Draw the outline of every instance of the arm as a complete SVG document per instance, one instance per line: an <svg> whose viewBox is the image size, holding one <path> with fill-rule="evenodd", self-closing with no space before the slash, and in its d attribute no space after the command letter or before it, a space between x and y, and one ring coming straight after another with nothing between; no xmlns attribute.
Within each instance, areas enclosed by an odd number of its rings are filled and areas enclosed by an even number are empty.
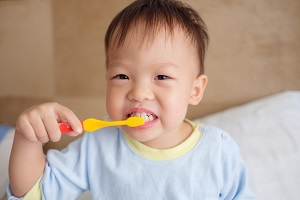
<svg viewBox="0 0 300 200"><path fill-rule="evenodd" d="M42 143L46 143L50 140L56 142L60 140L61 135L57 123L61 121L68 122L74 130L78 132L70 132L69 135L75 136L82 132L80 121L71 110L56 103L48 103L32 107L22 113L17 120L16 127L15 136L10 159L9 168L10 183L12 191L15 196L24 196L34 185L42 175L46 162L42 147Z"/></svg>
<svg viewBox="0 0 300 200"><path fill-rule="evenodd" d="M227 133L222 133L224 141L223 146L224 147L223 156L224 160L222 165L223 167L223 175L224 183L221 198L227 200L238 199L242 199L255 200L256 198L249 186L248 179L248 171L246 163L240 154L238 146L235 142Z"/></svg>
<svg viewBox="0 0 300 200"><path fill-rule="evenodd" d="M11 188L14 195L20 197L25 195L29 191L42 175L45 165L45 158L42 147L42 143L40 142L33 143L27 139L16 130L12 149L11 154L9 166L9 172Z"/></svg>

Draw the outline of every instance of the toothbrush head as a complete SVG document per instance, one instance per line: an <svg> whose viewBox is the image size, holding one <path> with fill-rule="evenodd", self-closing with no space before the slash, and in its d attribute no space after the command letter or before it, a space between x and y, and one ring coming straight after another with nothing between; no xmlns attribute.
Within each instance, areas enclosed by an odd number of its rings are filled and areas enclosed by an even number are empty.
<svg viewBox="0 0 300 200"><path fill-rule="evenodd" d="M131 117L126 120L127 126L132 127L140 126L144 124L145 123L145 119L141 117Z"/></svg>

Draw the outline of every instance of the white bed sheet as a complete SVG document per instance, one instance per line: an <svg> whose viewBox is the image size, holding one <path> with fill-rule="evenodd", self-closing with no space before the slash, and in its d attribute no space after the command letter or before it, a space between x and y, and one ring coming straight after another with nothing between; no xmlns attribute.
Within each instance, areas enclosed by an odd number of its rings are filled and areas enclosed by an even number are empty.
<svg viewBox="0 0 300 200"><path fill-rule="evenodd" d="M265 200L280 200L284 199L295 200L300 200L300 192L299 188L300 184L300 91L289 91L267 97L208 116L194 120L197 122L202 122L214 125L228 132L235 140L238 144L241 152L248 165L250 178L249 182L252 189L256 194L258 199Z"/></svg>

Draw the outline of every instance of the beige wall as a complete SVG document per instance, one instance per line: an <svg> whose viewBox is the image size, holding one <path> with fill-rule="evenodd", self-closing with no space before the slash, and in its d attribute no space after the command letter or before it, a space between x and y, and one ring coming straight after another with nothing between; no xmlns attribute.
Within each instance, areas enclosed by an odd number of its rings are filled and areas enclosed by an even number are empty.
<svg viewBox="0 0 300 200"><path fill-rule="evenodd" d="M202 110L206 113L217 111L234 105L241 104L260 97L285 90L300 90L300 15L299 11L300 7L300 1L296 0L291 0L283 1L279 0L249 1L245 0L209 1L190 1L201 12L202 12L210 33L211 41L207 58L206 66L209 82L204 101L195 110ZM194 111L191 115L193 117L197 116Z"/></svg>
<svg viewBox="0 0 300 200"><path fill-rule="evenodd" d="M53 44L54 46L52 23L52 4L50 0L42 1L0 1L0 80L0 123L7 123L14 124L16 117L19 113L30 105L38 103L52 99L55 94L54 65Z"/></svg>
<svg viewBox="0 0 300 200"><path fill-rule="evenodd" d="M24 1L8 0L0 2L0 60L1 64L0 83L0 123L9 123L14 124L19 113L29 106L42 102L50 101L57 101L73 109L80 118L95 117L103 119L105 115L104 46L103 42L106 29L113 16L121 9L131 1L127 0L71 0L30 0ZM206 63L206 72L209 78L209 82L205 96L201 104L190 109L188 117L193 118L225 109L232 106L244 103L263 96L286 90L300 90L300 0L267 0L263 1L231 0L222 1L188 0L191 5L200 12L207 24L210 37L210 43Z"/></svg>

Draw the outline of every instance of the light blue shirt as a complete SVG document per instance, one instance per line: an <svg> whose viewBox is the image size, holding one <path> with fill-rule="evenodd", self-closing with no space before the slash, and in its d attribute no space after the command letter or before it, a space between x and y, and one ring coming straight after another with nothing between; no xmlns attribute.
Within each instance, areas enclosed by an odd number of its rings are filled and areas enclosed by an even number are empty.
<svg viewBox="0 0 300 200"><path fill-rule="evenodd" d="M90 190L92 194L93 199L116 200L158 200L162 199L179 200L191 200L196 199L207 200L226 199L230 200L235 199L255 199L248 186L248 178L246 165L239 152L237 145L229 135L220 129L210 126L204 125L198 128L202 133L202 137L190 151L184 155L172 160L167 160L161 161L148 159L143 157L131 148L126 141L123 133L119 128L115 127L104 128L92 133L86 133L79 139L71 144L65 149L61 151L54 150L50 150L47 155L47 161L44 173L40 183L43 199L54 199L67 200L74 199L86 190Z"/></svg>

